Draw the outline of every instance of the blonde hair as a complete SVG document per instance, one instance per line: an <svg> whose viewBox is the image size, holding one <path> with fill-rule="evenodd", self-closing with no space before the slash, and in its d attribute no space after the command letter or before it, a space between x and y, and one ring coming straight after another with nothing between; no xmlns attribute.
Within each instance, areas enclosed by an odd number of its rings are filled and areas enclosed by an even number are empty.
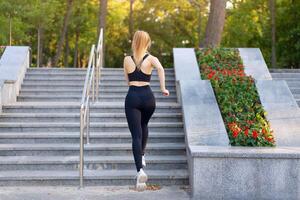
<svg viewBox="0 0 300 200"><path fill-rule="evenodd" d="M139 30L134 33L131 49L132 48L133 55L136 60L137 63L135 64L139 65L142 60L142 59L144 55L149 49L151 45L151 39L148 33L144 31L140 30ZM140 66L137 67L140 68Z"/></svg>

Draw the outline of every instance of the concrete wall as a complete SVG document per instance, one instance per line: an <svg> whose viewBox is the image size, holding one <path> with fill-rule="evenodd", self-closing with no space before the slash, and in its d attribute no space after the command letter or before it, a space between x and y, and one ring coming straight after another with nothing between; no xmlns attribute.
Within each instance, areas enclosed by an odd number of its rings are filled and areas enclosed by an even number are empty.
<svg viewBox="0 0 300 200"><path fill-rule="evenodd" d="M198 146L229 146L229 141L219 108L210 82L206 80L201 80L200 74L194 49L190 48L175 48L173 49L176 86L178 101L181 103L182 109L187 153L189 170L189 180L192 191L196 194L193 196L197 197L199 187L197 177L194 176L199 166L194 164L195 157L191 155L191 148Z"/></svg>
<svg viewBox="0 0 300 200"><path fill-rule="evenodd" d="M238 48L241 57L244 65L245 67L245 72L247 75L251 75L254 79L258 80L262 79L263 80L272 80L272 77L265 62L262 54L259 48Z"/></svg>
<svg viewBox="0 0 300 200"><path fill-rule="evenodd" d="M273 81L267 69L261 54L257 53L260 49L250 49L244 48L239 50L242 52L242 58L246 68L246 73L250 74L257 80L256 85L263 105L269 114L267 118L271 121L271 125L278 134L277 128L283 130L282 137L275 135L279 140L278 147L234 147L224 145L227 135L216 110L218 110L213 92L209 81L200 80L200 75L193 75L199 67L194 64L196 59L194 49L178 49L174 50L174 66L175 72L179 74L180 78L176 79L180 96L183 112L189 170L189 175L190 185L192 192L192 199L268 199L272 200L281 199L285 199L296 200L300 199L300 146L294 145L287 145L281 141L291 142L297 143L298 139L293 140L294 135L289 134L300 132L291 118L299 117L298 107L290 95L290 91L286 89L286 83L278 81ZM203 139L202 131L206 132L209 136L207 141ZM187 63L183 61L192 59L195 61ZM186 73L181 75L183 67ZM194 72L194 73L189 73L188 69ZM260 72L258 74L255 68ZM283 120L287 117L287 121ZM289 129L292 127L293 131Z"/></svg>
<svg viewBox="0 0 300 200"><path fill-rule="evenodd" d="M197 187L193 192L193 199L212 199L216 200L221 199L232 199L255 200L260 199L277 200L296 200L300 199L300 159L299 148L267 148L235 147L203 147L199 146L191 149L193 158L194 179L194 183Z"/></svg>
<svg viewBox="0 0 300 200"><path fill-rule="evenodd" d="M1 91L0 92L1 96L0 112L2 109L2 105L5 104L11 103L16 101L16 97L19 93L20 87L24 78L26 70L30 65L30 47L14 46L7 46L1 58L0 63L0 79L3 82L0 81L0 87Z"/></svg>
<svg viewBox="0 0 300 200"><path fill-rule="evenodd" d="M270 123L271 127L274 131L275 141L276 139L276 145L280 147L292 146L296 147L300 147L300 110L285 80L273 80L270 74L264 59L261 52L258 48L239 48L240 54L243 61L245 67L245 71L247 75L251 75L256 81L256 86L259 94L260 100L263 106L267 113L267 118Z"/></svg>

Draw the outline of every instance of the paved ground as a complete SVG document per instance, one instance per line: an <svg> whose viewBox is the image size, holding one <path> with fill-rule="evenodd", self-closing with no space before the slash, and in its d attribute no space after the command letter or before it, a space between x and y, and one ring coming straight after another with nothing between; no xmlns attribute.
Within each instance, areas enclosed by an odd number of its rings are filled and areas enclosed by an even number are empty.
<svg viewBox="0 0 300 200"><path fill-rule="evenodd" d="M189 190L186 186L163 186L160 188L153 188L149 187L146 191L142 192L135 191L133 187L123 186L119 186L115 187L111 186L101 186L95 187L89 186L82 189L78 189L78 187L61 187L57 186L53 187L45 187L39 186L35 187L31 186L29 187L0 187L0 200L105 200L145 200L186 200L190 199Z"/></svg>

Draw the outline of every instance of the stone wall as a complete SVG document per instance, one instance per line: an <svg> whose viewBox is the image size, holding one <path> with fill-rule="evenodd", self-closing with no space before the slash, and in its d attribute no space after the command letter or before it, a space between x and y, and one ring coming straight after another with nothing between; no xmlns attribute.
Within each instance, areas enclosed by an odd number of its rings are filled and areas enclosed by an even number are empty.
<svg viewBox="0 0 300 200"><path fill-rule="evenodd" d="M0 98L1 96L0 105L0 113L2 109L2 105L14 102L16 101L16 97L19 93L20 87L23 79L25 75L26 70L30 65L30 48L25 46L7 46L0 60Z"/></svg>
<svg viewBox="0 0 300 200"><path fill-rule="evenodd" d="M262 104L269 114L267 117L276 133L278 128L284 132L274 136L278 139L278 146L274 148L272 147L238 147L228 146L229 142L225 127L209 81L200 79L200 72L195 53L193 48L174 48L174 64L175 74L178 74L178 78L176 78L179 94L178 98L182 105L186 140L186 145L188 157L190 185L193 199L287 199L296 200L300 199L300 145L297 145L299 140L293 140L291 133L297 133L298 128L297 124L293 122L293 118L298 117L298 109L287 88L286 83L278 81L273 81L261 54L258 48L239 48L245 67L245 71L247 75L251 75L257 80L256 83Z"/></svg>

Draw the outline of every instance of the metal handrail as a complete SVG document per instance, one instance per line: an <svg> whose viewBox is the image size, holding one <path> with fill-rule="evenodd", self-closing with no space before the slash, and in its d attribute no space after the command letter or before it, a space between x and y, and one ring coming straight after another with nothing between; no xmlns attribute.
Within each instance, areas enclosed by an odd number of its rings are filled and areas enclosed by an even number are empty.
<svg viewBox="0 0 300 200"><path fill-rule="evenodd" d="M86 143L89 144L89 138L90 134L89 130L90 124L90 95L92 92L92 101L95 102L95 95L98 102L99 92L100 70L103 66L103 29L101 29L97 45L98 46L92 45L90 53L86 76L85 79L80 108L80 148L79 163L79 167L80 187L83 187L84 157L84 133L86 133Z"/></svg>

